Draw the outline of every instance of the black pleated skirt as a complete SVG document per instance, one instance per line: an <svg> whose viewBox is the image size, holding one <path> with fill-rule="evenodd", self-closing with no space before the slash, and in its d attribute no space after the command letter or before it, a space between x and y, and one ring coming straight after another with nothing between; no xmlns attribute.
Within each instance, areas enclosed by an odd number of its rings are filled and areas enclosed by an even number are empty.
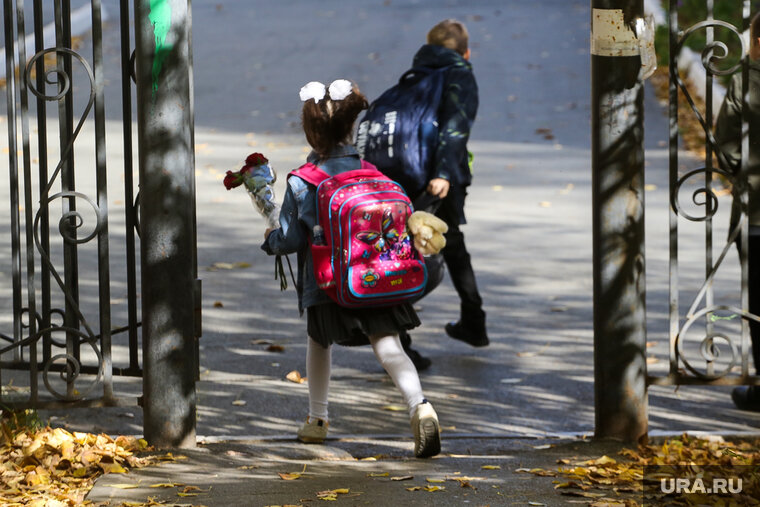
<svg viewBox="0 0 760 507"><path fill-rule="evenodd" d="M344 308L333 302L307 307L307 334L324 348L334 343L345 346L369 345L369 336L382 336L397 334L401 331L415 328L421 323L410 302L389 307L379 308Z"/></svg>

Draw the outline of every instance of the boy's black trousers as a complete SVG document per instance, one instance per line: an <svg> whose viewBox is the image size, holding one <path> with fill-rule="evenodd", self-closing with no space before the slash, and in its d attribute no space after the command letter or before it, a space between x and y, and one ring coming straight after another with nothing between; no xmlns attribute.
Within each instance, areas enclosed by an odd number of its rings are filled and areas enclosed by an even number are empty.
<svg viewBox="0 0 760 507"><path fill-rule="evenodd" d="M464 236L460 228L460 219L463 215L464 195L460 196L455 192L451 192L443 199L436 213L449 227L448 231L445 235L446 245L442 251L443 256L453 284L460 298L461 310L461 322L466 329L479 333L485 331L485 313L482 309L482 299L479 293L470 255L466 248Z"/></svg>

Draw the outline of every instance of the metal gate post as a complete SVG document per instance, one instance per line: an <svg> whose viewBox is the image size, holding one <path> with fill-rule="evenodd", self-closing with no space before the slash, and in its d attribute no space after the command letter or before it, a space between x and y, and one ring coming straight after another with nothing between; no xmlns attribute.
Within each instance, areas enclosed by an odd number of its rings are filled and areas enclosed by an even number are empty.
<svg viewBox="0 0 760 507"><path fill-rule="evenodd" d="M643 0L592 0L591 68L592 90L592 170L594 314L595 437L636 441L647 437L645 284L644 212L643 93L643 82L639 76L641 65L637 40L633 31L636 18L643 18Z"/></svg>
<svg viewBox="0 0 760 507"><path fill-rule="evenodd" d="M195 251L195 199L192 103L190 97L190 0L137 0L135 4L138 134L139 149L143 364L144 378L143 401L145 438L156 447L194 447L196 434L196 360L194 304L196 262Z"/></svg>

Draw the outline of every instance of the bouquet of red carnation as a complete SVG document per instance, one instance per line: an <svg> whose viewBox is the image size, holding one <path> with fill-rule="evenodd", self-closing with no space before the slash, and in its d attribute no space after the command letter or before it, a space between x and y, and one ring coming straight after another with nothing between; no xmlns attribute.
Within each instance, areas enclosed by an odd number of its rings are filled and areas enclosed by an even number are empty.
<svg viewBox="0 0 760 507"><path fill-rule="evenodd" d="M246 158L244 166L237 172L227 171L223 183L228 190L244 185L250 196L255 208L263 215L271 229L279 226L279 206L275 201L273 185L276 180L276 174L269 164L269 160L260 153L253 153Z"/></svg>

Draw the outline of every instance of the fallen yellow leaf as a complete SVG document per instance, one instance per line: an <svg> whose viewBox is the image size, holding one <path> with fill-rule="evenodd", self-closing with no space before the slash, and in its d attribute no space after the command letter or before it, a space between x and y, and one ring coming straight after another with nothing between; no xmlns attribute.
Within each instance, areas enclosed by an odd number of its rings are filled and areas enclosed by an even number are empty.
<svg viewBox="0 0 760 507"><path fill-rule="evenodd" d="M278 474L283 480L290 481L295 480L301 477L302 473L278 473Z"/></svg>
<svg viewBox="0 0 760 507"><path fill-rule="evenodd" d="M432 485L430 486L426 486L423 488L425 491L432 492L440 491L445 489L445 487L443 486L436 486Z"/></svg>
<svg viewBox="0 0 760 507"><path fill-rule="evenodd" d="M602 456L602 457L595 460L590 460L583 463L586 465L607 465L616 464L617 462L616 460L605 455Z"/></svg>
<svg viewBox="0 0 760 507"><path fill-rule="evenodd" d="M87 475L87 471L86 467L82 467L80 468L75 469L72 473L73 476L79 478L83 477Z"/></svg>
<svg viewBox="0 0 760 507"><path fill-rule="evenodd" d="M159 456L157 456L157 458L163 461L171 461L186 460L188 456L180 455L174 456L171 452L167 452L166 454Z"/></svg>
<svg viewBox="0 0 760 507"><path fill-rule="evenodd" d="M444 479L432 478L426 478L426 481L430 483L444 483L445 481Z"/></svg>
<svg viewBox="0 0 760 507"><path fill-rule="evenodd" d="M301 384L307 381L307 379L306 378L301 376L300 372L296 371L298 370L293 370L286 375L286 379L292 382L296 383Z"/></svg>
<svg viewBox="0 0 760 507"><path fill-rule="evenodd" d="M382 407L382 410L398 412L401 411L406 411L408 407L396 405L386 405Z"/></svg>
<svg viewBox="0 0 760 507"><path fill-rule="evenodd" d="M482 468L480 469L489 470L499 470L502 468L498 465L484 465L480 467Z"/></svg>
<svg viewBox="0 0 760 507"><path fill-rule="evenodd" d="M139 487L138 485L132 484L112 484L108 486L110 487L120 489L134 489Z"/></svg>
<svg viewBox="0 0 760 507"><path fill-rule="evenodd" d="M385 472L383 473L368 473L367 476L370 477L385 477L389 476L389 472Z"/></svg>
<svg viewBox="0 0 760 507"><path fill-rule="evenodd" d="M321 500L330 501L337 501L337 494L346 494L350 492L349 488L338 488L340 489L328 490L322 491L317 493L317 497Z"/></svg>
<svg viewBox="0 0 760 507"><path fill-rule="evenodd" d="M106 474L113 473L119 473L123 474L127 473L127 470L117 463L104 463L100 462L97 466L101 467Z"/></svg>

